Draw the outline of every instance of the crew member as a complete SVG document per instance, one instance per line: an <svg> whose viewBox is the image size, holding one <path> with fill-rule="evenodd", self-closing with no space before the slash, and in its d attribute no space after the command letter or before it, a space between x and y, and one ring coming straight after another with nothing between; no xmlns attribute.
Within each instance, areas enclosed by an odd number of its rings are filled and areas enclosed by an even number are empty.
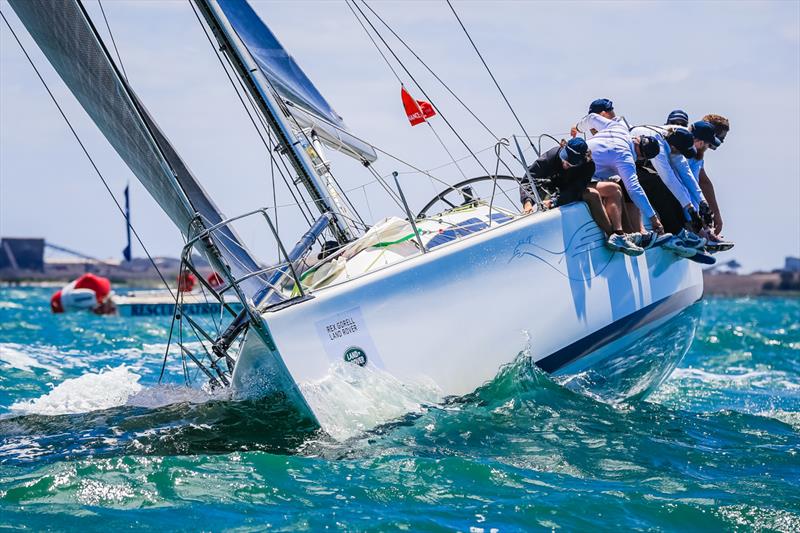
<svg viewBox="0 0 800 533"><path fill-rule="evenodd" d="M87 273L70 283L52 295L50 303L52 313L59 313L83 310L89 310L97 314L112 314L117 311L113 301L113 293L109 279L91 273Z"/></svg>
<svg viewBox="0 0 800 533"><path fill-rule="evenodd" d="M689 122L688 114L684 111L680 109L676 109L669 113L667 118L666 125L675 125L684 127L688 128Z"/></svg>
<svg viewBox="0 0 800 533"><path fill-rule="evenodd" d="M689 188L698 188L687 159L696 156L693 134L686 128L678 127L670 129L657 126L638 126L631 129L632 136L651 134L658 142L660 147L658 155L652 159L637 162L637 170L640 182L659 215L667 232L678 234L689 221L694 232L699 232L702 226L698 212L699 204L695 203L689 192ZM656 181L650 169L655 172ZM669 194L664 194L666 188Z"/></svg>
<svg viewBox="0 0 800 533"><path fill-rule="evenodd" d="M653 230L659 235L665 232L658 216L649 201L646 194L639 183L636 171L636 160L641 159L649 159L658 155L660 147L656 139L648 135L632 137L625 122L620 119L609 119L596 113L590 113L577 123L575 129L579 132L593 130L598 133L587 141L596 165L594 180L603 181L614 178L621 180L627 193L626 208L623 214L623 226L627 233L645 233L641 218L641 213L650 221Z"/></svg>
<svg viewBox="0 0 800 533"><path fill-rule="evenodd" d="M698 181L704 195L708 202L713 216L714 232L717 236L721 235L723 224L723 219L716 199L714 187L705 170L705 161L704 157L706 150L698 151L697 158L700 161ZM730 124L728 119L722 115L710 114L703 117L703 121L709 123L713 126L716 139L717 140L707 147L715 150L723 143L730 129Z"/></svg>
<svg viewBox="0 0 800 533"><path fill-rule="evenodd" d="M529 168L529 174L534 180L537 187L542 187L549 196L545 201L545 207L552 208L578 201L583 198L583 194L595 171L595 166L585 140L581 138L574 138L567 141L562 141L561 145L553 148L541 155ZM533 192L527 176L521 179L520 192L520 197L524 212L529 214L533 209Z"/></svg>
<svg viewBox="0 0 800 533"><path fill-rule="evenodd" d="M613 103L610 99L603 98L594 100L590 105L588 111L589 115L593 113L610 120L625 120L621 117L617 118L614 110ZM596 134L598 130L591 129L580 131L577 124L571 128L571 136L576 137L578 133L584 133L588 138Z"/></svg>
<svg viewBox="0 0 800 533"><path fill-rule="evenodd" d="M617 189L616 198L612 191L605 191L605 201L597 186L588 187L595 172L595 165L585 140L579 137L566 141L542 154L529 169L529 173L541 195L548 196L543 202L546 208L558 207L583 199L587 204L594 220L604 232L607 238L606 244L610 249L632 255L640 255L644 251L626 238L622 229L621 215L622 211L622 195L618 185L609 182L605 184ZM532 212L534 203L531 183L527 176L521 179L520 197L524 212L528 213Z"/></svg>

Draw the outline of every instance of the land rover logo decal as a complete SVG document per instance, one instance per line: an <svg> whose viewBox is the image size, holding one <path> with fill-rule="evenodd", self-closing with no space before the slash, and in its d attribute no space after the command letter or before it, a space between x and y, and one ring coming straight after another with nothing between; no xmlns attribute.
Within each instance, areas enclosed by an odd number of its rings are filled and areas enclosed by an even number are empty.
<svg viewBox="0 0 800 533"><path fill-rule="evenodd" d="M367 362L367 358L366 354L363 349L356 346L354 346L347 349L344 353L344 360L347 362L353 363L363 367Z"/></svg>

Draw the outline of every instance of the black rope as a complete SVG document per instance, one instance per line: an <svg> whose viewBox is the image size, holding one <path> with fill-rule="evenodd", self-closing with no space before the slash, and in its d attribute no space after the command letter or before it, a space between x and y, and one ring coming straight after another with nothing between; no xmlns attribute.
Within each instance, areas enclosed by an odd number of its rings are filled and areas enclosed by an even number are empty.
<svg viewBox="0 0 800 533"><path fill-rule="evenodd" d="M354 3L356 8L378 37L400 66L422 93L428 102L435 107L439 115L457 138L484 171L488 174L490 173L477 156L433 101L413 75L382 36L377 30L372 22L358 5Z"/></svg>
<svg viewBox="0 0 800 533"><path fill-rule="evenodd" d="M123 74L127 82L128 78L127 73L126 73L123 62L114 37L110 27L110 25L103 7L101 0L97 0L107 29L110 37L120 65Z"/></svg>
<svg viewBox="0 0 800 533"><path fill-rule="evenodd" d="M477 54L490 76L518 124L527 138L532 142L530 137L524 127L522 123L499 84L495 77L476 45L454 8L450 0L446 0L448 5L453 13L455 17Z"/></svg>
<svg viewBox="0 0 800 533"><path fill-rule="evenodd" d="M43 85L54 104L67 124L71 132L95 171L99 177L123 217L127 220L124 210L112 191L108 183L96 164L59 103L30 56L7 19L1 10L0 15L39 79ZM144 251L153 267L171 295L173 295L172 291L163 274L147 249L134 226L131 223L131 229L138 242Z"/></svg>

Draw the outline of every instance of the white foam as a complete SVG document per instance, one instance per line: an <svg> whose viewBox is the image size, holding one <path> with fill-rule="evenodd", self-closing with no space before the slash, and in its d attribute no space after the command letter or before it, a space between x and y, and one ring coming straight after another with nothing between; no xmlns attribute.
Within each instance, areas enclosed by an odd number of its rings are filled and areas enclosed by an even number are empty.
<svg viewBox="0 0 800 533"><path fill-rule="evenodd" d="M670 377L670 381L683 379L690 380L696 380L717 385L732 387L766 386L775 384L779 384L788 389L800 388L800 384L793 382L785 372L769 370L755 370L738 367L731 367L727 369L736 373L715 373L693 368L677 368Z"/></svg>
<svg viewBox="0 0 800 533"><path fill-rule="evenodd" d="M129 396L127 400L126 405L130 406L152 408L156 408L174 404L185 403L199 404L212 400L222 400L230 398L230 393L229 389L219 389L216 391L212 391L184 386L171 384L169 385L160 385L152 387L145 387Z"/></svg>
<svg viewBox="0 0 800 533"><path fill-rule="evenodd" d="M410 412L419 412L423 405L440 402L442 398L441 393L433 383L414 383L402 382L395 377L381 370L369 367L362 367L348 363L338 363L332 365L327 376L321 380L300 385L301 390L324 430L335 439L343 440Z"/></svg>
<svg viewBox="0 0 800 533"><path fill-rule="evenodd" d="M82 413L124 405L132 394L139 392L143 387L138 382L141 377L125 365L121 365L117 367L104 370L99 373L89 373L78 377L65 380L48 393L33 400L16 402L9 408L13 411L29 414L37 414L52 415Z"/></svg>
<svg viewBox="0 0 800 533"><path fill-rule="evenodd" d="M16 344L4 343L0 345L0 361L4 362L12 367L22 371L31 372L33 368L40 368L46 370L51 376L59 376L63 373L56 367L42 363L24 351L26 347Z"/></svg>

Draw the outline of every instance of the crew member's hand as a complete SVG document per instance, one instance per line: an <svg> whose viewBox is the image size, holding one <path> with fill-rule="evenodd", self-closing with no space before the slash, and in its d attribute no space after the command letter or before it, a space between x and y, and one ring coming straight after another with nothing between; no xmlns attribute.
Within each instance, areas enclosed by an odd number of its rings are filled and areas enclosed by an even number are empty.
<svg viewBox="0 0 800 533"><path fill-rule="evenodd" d="M576 126L573 126L570 130L570 134L573 138L577 136L579 132Z"/></svg>
<svg viewBox="0 0 800 533"><path fill-rule="evenodd" d="M533 204L531 200L526 200L524 203L523 207L523 211L526 215L527 214L531 213L533 210Z"/></svg>
<svg viewBox="0 0 800 533"><path fill-rule="evenodd" d="M650 219L651 224L653 231L660 235L664 234L664 228L658 216L654 214Z"/></svg>
<svg viewBox="0 0 800 533"><path fill-rule="evenodd" d="M686 212L688 216L688 220L687 222L691 231L695 233L699 233L703 227L703 222L699 215L692 205L688 205L686 208Z"/></svg>
<svg viewBox="0 0 800 533"><path fill-rule="evenodd" d="M707 227L714 227L714 215L708 203L704 201L699 204L699 215L702 220L703 224Z"/></svg>

